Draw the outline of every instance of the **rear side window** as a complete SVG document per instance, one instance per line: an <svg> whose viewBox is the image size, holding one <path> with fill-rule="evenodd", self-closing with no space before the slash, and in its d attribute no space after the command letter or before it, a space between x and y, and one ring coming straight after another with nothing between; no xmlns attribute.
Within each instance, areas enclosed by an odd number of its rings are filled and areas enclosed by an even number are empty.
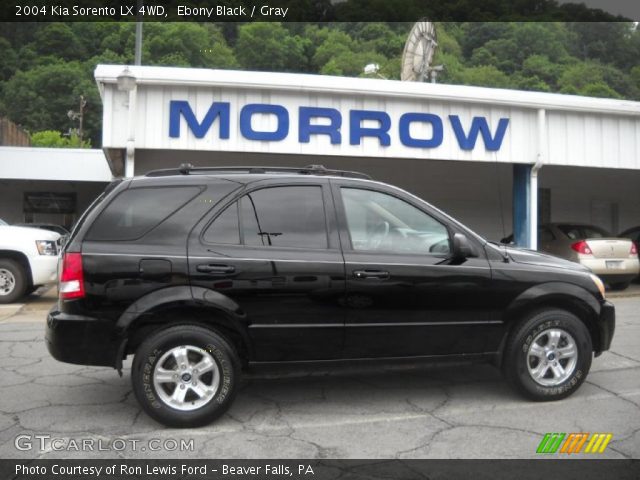
<svg viewBox="0 0 640 480"><path fill-rule="evenodd" d="M608 232L598 227L587 225L558 225L558 228L568 237L573 240L583 239L598 238L603 238L612 236Z"/></svg>
<svg viewBox="0 0 640 480"><path fill-rule="evenodd" d="M270 247L288 247L318 249L328 248L328 238L322 191L321 186L287 186L263 188L245 195L225 209L204 232L203 239L206 243Z"/></svg>
<svg viewBox="0 0 640 480"><path fill-rule="evenodd" d="M119 194L105 209L94 222L87 235L86 240L133 240L143 236L200 193L201 189L195 186L187 187L169 187L128 189Z"/></svg>
<svg viewBox="0 0 640 480"><path fill-rule="evenodd" d="M238 215L238 203L234 202L219 215L204 233L203 240L208 243L219 244L229 244L236 245L240 244L239 218Z"/></svg>
<svg viewBox="0 0 640 480"><path fill-rule="evenodd" d="M555 237L551 230L547 228L540 228L538 231L538 241L541 242L551 242L555 240Z"/></svg>

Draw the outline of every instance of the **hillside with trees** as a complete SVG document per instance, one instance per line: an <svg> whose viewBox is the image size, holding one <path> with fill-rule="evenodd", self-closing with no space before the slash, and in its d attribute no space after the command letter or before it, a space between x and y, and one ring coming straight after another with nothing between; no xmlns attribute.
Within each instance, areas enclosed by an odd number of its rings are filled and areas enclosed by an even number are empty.
<svg viewBox="0 0 640 480"><path fill-rule="evenodd" d="M640 30L631 22L583 23L541 22L489 22L485 23L437 23L439 49L434 62L445 65L438 82L640 100ZM93 76L94 67L100 63L132 64L133 60L135 23L59 23L4 23L0 35L0 113L31 132L36 144L58 146L100 145L101 102ZM347 76L364 76L363 66L373 63L380 64L379 77L398 80L403 47L412 23L355 22L327 23L157 23L144 24L143 64L153 65L293 72ZM84 143L77 138L78 120L72 113L78 111L81 94L86 100L84 119Z"/></svg>

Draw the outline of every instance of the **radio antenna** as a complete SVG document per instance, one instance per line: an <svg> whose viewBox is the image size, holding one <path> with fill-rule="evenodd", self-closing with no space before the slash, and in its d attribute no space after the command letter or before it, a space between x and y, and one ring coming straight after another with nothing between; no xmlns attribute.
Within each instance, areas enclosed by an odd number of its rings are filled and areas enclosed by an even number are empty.
<svg viewBox="0 0 640 480"><path fill-rule="evenodd" d="M495 172L497 187L498 200L500 212L500 216L502 232L502 239L506 238L506 231L504 213L504 205L502 191L502 184L500 180L499 162L498 161L496 152L494 152L494 162ZM505 260L508 259L507 248L506 243L503 248L504 248L504 256Z"/></svg>

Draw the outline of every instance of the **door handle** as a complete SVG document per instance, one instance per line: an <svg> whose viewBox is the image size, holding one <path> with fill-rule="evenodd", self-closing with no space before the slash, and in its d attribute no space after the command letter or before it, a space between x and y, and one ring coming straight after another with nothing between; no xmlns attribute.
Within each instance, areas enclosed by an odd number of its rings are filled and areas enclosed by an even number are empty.
<svg viewBox="0 0 640 480"><path fill-rule="evenodd" d="M376 270L355 270L352 275L357 279L386 279L390 278L390 274L388 271Z"/></svg>
<svg viewBox="0 0 640 480"><path fill-rule="evenodd" d="M219 274L226 274L235 272L235 268L234 266L218 264L201 264L196 267L197 271L202 273Z"/></svg>

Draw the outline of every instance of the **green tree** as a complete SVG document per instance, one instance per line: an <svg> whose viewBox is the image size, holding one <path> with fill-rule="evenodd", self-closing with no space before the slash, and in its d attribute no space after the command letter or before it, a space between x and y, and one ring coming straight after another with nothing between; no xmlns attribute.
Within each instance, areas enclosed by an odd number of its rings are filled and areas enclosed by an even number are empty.
<svg viewBox="0 0 640 480"><path fill-rule="evenodd" d="M503 72L491 65L485 65L483 66L473 67L466 69L463 76L465 84L469 85L480 86L504 88L508 88L512 86L508 76Z"/></svg>
<svg viewBox="0 0 640 480"><path fill-rule="evenodd" d="M69 60L81 59L86 53L83 42L79 41L71 28L67 24L60 22L48 23L42 28L37 31L34 46L35 51L40 55L45 56L49 55Z"/></svg>
<svg viewBox="0 0 640 480"><path fill-rule="evenodd" d="M84 129L87 137L96 143L100 133L101 104L95 84L80 62L62 62L53 64L38 66L26 71L17 73L5 84L2 92L4 109L11 120L31 131L52 130L64 130L77 127L77 123L70 120L67 114L68 110L78 110L79 95L84 95L87 101L84 119Z"/></svg>
<svg viewBox="0 0 640 480"><path fill-rule="evenodd" d="M0 37L0 56L3 60L0 64L0 80L4 81L11 77L15 73L18 68L19 63L17 54L10 42L5 39Z"/></svg>
<svg viewBox="0 0 640 480"><path fill-rule="evenodd" d="M43 131L35 132L30 136L32 146L38 147L61 148L90 148L90 142L85 140L81 141L77 133L73 133L69 136L64 136L61 132L53 130L47 130Z"/></svg>
<svg viewBox="0 0 640 480"><path fill-rule="evenodd" d="M562 69L560 65L551 62L548 57L544 55L534 54L525 59L522 66L521 75L525 77L534 77L539 79L544 82L548 87L550 85L555 86L556 84Z"/></svg>
<svg viewBox="0 0 640 480"><path fill-rule="evenodd" d="M371 64L377 64L381 66L381 71L383 66L387 63L387 59L382 54L375 52L344 52L331 58L322 68L320 73L327 75L356 76L364 76L363 70L366 65ZM382 71L379 75L384 75Z"/></svg>
<svg viewBox="0 0 640 480"><path fill-rule="evenodd" d="M175 23L154 23L147 27L145 46L146 63L151 64L217 68L233 68L238 66L232 51L227 45L222 33L214 26L207 26L185 22L177 22Z"/></svg>
<svg viewBox="0 0 640 480"><path fill-rule="evenodd" d="M338 30L328 30L323 41L316 49L312 59L312 63L316 68L321 70L329 61L340 55L351 54L355 51L355 41L345 32Z"/></svg>
<svg viewBox="0 0 640 480"><path fill-rule="evenodd" d="M304 53L304 42L297 36L291 36L287 30L278 22L271 23L263 22L244 24L239 30L239 34L235 49L236 58L244 68L249 69L268 71L298 72L303 71L308 67Z"/></svg>

